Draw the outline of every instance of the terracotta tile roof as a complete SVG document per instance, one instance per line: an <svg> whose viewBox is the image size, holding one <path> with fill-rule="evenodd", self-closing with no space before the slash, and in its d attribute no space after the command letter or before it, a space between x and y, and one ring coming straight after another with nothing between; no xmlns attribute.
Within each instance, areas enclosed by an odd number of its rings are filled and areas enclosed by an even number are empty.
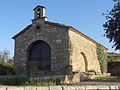
<svg viewBox="0 0 120 90"><path fill-rule="evenodd" d="M101 44L89 37L78 30L71 26L70 26L63 24L53 22L47 21L44 23L51 25L53 25L61 27L66 28L78 34L83 37L96 44L100 44L101 45ZM28 26L23 30L16 35L11 38L15 39L16 38L28 30L32 25L31 23L29 26ZM102 46L105 47L108 51L108 47L107 49L103 44Z"/></svg>
<svg viewBox="0 0 120 90"><path fill-rule="evenodd" d="M69 26L65 24L56 23L54 22L47 21L44 23L51 25L60 26L58 27L68 28L68 30L70 26Z"/></svg>
<svg viewBox="0 0 120 90"><path fill-rule="evenodd" d="M23 30L11 38L14 39L15 39L19 36L25 32L30 28L32 27L32 24L29 25Z"/></svg>

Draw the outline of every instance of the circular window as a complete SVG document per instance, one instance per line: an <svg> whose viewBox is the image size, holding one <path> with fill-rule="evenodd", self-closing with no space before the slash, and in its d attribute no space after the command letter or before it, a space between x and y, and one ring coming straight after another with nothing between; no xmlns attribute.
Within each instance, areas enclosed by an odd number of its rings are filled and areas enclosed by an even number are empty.
<svg viewBox="0 0 120 90"><path fill-rule="evenodd" d="M40 11L40 9L37 9L37 11Z"/></svg>
<svg viewBox="0 0 120 90"><path fill-rule="evenodd" d="M36 29L40 29L40 26L36 26Z"/></svg>

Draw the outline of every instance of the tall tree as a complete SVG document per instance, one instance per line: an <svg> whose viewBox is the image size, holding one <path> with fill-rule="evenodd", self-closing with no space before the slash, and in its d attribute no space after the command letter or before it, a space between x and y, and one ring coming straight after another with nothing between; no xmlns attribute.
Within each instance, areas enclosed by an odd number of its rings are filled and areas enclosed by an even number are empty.
<svg viewBox="0 0 120 90"><path fill-rule="evenodd" d="M120 0L112 0L114 1L114 5L112 9L111 10L110 12L109 10L107 14L104 14L106 18L107 21L103 24L104 29L105 31L105 35L109 40L109 42L113 42L113 47L115 47L115 50L120 50Z"/></svg>
<svg viewBox="0 0 120 90"><path fill-rule="evenodd" d="M0 51L0 63L2 64L7 62L7 60L8 62L10 58L9 54L10 55L9 51L7 50L3 50L5 51Z"/></svg>

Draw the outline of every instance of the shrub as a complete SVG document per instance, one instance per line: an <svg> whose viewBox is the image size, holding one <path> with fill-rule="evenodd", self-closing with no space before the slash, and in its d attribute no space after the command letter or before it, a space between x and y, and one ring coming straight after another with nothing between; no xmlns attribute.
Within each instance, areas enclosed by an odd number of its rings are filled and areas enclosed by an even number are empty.
<svg viewBox="0 0 120 90"><path fill-rule="evenodd" d="M0 68L0 75L13 75L14 74L13 70L12 65L9 64L9 66L7 65L8 66L3 66L1 63Z"/></svg>
<svg viewBox="0 0 120 90"><path fill-rule="evenodd" d="M5 63L0 62L0 75L13 75L14 74L13 69L13 63L3 62Z"/></svg>
<svg viewBox="0 0 120 90"><path fill-rule="evenodd" d="M5 85L23 85L27 80L27 78L23 77L16 77L14 78L10 78L0 79L0 84Z"/></svg>
<svg viewBox="0 0 120 90"><path fill-rule="evenodd" d="M13 64L10 63L6 63L5 67L6 66L9 68L13 68Z"/></svg>
<svg viewBox="0 0 120 90"><path fill-rule="evenodd" d="M0 65L0 75L7 75L7 68L2 65Z"/></svg>
<svg viewBox="0 0 120 90"><path fill-rule="evenodd" d="M59 84L55 81L50 81L52 80L48 81L36 81L38 80L33 81L29 81L28 78L24 77L17 77L13 78L10 78L0 79L0 84L3 85L8 85L21 86L52 86L57 85Z"/></svg>
<svg viewBox="0 0 120 90"><path fill-rule="evenodd" d="M97 57L99 61L100 67L102 73L107 72L107 53L105 47L101 46L103 45L97 44Z"/></svg>
<svg viewBox="0 0 120 90"><path fill-rule="evenodd" d="M88 70L88 72L95 72L95 70Z"/></svg>
<svg viewBox="0 0 120 90"><path fill-rule="evenodd" d="M47 82L41 81L28 81L23 84L26 86L53 86L57 85L56 82L52 81Z"/></svg>

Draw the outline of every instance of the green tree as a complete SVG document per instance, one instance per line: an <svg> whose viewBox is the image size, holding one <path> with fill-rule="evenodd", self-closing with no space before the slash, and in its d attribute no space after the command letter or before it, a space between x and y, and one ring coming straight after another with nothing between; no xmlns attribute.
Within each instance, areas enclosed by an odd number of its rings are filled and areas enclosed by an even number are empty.
<svg viewBox="0 0 120 90"><path fill-rule="evenodd" d="M112 9L110 10L112 11L108 11L107 14L104 14L106 18L107 21L103 24L103 25L105 32L105 36L110 40L108 41L113 42L113 46L111 47L115 47L115 50L120 50L120 0L112 0L114 1L114 5Z"/></svg>

